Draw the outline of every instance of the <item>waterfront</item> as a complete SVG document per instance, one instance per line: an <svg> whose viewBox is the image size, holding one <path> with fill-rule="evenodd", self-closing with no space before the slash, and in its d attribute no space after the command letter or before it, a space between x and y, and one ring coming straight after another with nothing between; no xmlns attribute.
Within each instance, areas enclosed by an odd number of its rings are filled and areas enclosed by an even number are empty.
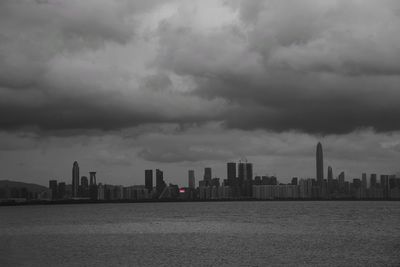
<svg viewBox="0 0 400 267"><path fill-rule="evenodd" d="M263 266L267 265L370 266L395 266L400 264L400 202L348 202L344 201L338 202L250 202L142 203L32 206L0 207L0 259L3 266L195 266Z"/></svg>

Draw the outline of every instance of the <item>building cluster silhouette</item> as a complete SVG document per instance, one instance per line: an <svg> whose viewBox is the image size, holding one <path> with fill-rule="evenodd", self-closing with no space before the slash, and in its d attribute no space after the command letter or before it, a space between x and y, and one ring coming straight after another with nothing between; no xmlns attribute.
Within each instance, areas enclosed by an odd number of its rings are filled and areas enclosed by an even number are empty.
<svg viewBox="0 0 400 267"><path fill-rule="evenodd" d="M332 166L328 166L326 180L324 176L324 161L322 144L318 143L316 149L316 178L301 178L293 177L290 183L280 183L276 177L267 175L261 176L253 176L253 164L243 160L236 162L227 162L226 167L226 179L221 179L212 175L212 168L208 167L204 168L203 178L199 182L196 188L195 170L188 170L187 187L181 187L177 185L165 182L163 170L157 169L153 172L151 168L144 171L144 185L122 186L97 183L95 171L89 172L89 177L80 175L79 164L75 161L72 168L72 180L71 184L54 180L49 180L49 189L35 195L36 199L47 200L82 200L105 201L121 200L138 201L167 200L241 200L251 199L268 200L277 200L340 199L400 200L400 178L395 175L379 175L372 173L368 177L366 173L362 173L361 178L355 178L350 181L346 181L344 171L340 172L338 176L334 178Z"/></svg>

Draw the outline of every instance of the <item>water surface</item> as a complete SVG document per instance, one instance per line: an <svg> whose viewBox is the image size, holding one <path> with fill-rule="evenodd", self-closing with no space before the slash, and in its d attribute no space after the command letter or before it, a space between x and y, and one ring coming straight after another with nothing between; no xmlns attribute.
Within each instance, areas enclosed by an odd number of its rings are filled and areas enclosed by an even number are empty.
<svg viewBox="0 0 400 267"><path fill-rule="evenodd" d="M0 207L0 266L267 266L287 265L298 266L400 266L400 202L301 202L217 202L98 204L35 206Z"/></svg>

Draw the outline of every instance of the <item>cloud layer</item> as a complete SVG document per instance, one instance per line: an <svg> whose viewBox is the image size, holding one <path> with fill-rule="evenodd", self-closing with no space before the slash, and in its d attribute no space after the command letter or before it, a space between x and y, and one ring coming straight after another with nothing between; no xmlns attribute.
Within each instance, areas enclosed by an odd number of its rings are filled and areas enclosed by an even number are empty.
<svg viewBox="0 0 400 267"><path fill-rule="evenodd" d="M148 1L54 1L2 1L0 10L0 125L3 130L17 129L29 127L45 130L97 129L113 130L149 123L202 123L219 120L228 128L251 129L263 129L280 132L290 130L324 134L347 133L360 128L372 128L382 132L399 130L400 107L398 103L400 78L400 38L397 32L400 27L400 4L396 1L303 1L299 3L276 1Z"/></svg>

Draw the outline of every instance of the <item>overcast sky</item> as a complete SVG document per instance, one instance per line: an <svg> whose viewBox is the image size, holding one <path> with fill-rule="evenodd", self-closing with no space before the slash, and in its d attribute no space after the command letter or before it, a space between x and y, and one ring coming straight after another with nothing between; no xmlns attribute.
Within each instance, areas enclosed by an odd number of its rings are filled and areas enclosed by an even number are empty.
<svg viewBox="0 0 400 267"><path fill-rule="evenodd" d="M145 0L36 0L1 0L0 5L0 178L47 184L49 179L71 182L72 162L78 160L82 176L93 170L98 172L98 182L127 185L144 183L144 168L161 168L167 181L187 185L187 169L194 169L197 181L203 176L203 167L213 167L213 176L226 179L226 162L244 159L254 163L254 173L259 175L274 174L284 183L292 177L315 177L315 151L318 140L323 143L325 172L328 165L332 166L335 178L343 169L347 179L361 176L362 172L384 174L397 173L400 169L400 6L399 0L288 1L226 0L171 1Z"/></svg>

